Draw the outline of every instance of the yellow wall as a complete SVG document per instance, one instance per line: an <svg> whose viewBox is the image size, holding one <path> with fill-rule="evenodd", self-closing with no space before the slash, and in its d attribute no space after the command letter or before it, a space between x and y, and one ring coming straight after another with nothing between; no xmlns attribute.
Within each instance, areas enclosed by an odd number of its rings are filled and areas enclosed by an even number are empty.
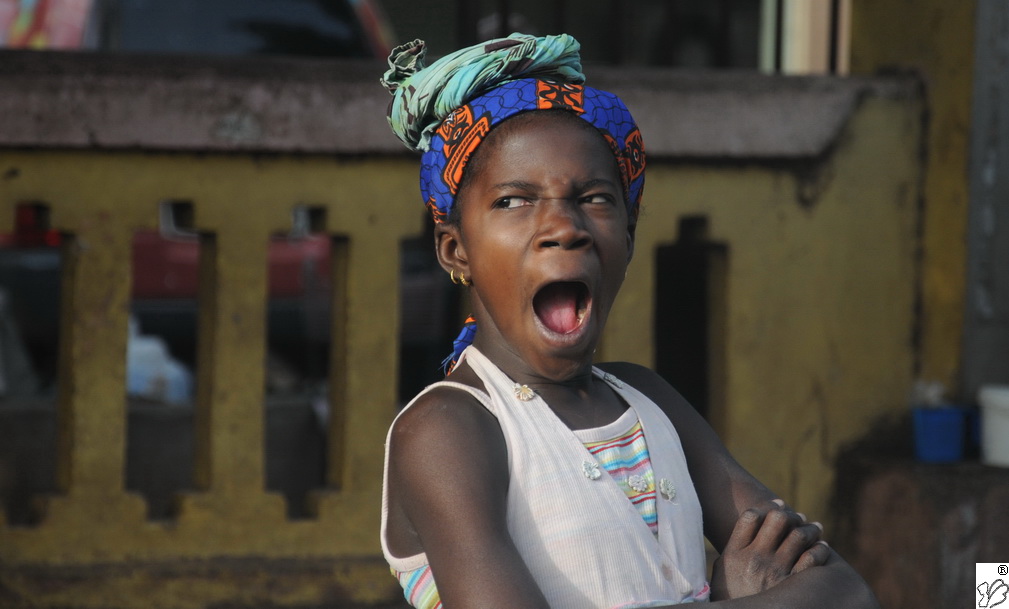
<svg viewBox="0 0 1009 609"><path fill-rule="evenodd" d="M710 239L728 245L724 339L724 403L713 405L715 425L738 460L778 493L808 513L827 519L834 460L840 446L864 434L879 416L903 410L912 378L916 232L921 118L919 105L913 100L871 98L860 104L833 153L815 163L815 184L802 185L795 171L772 166L704 167L652 162L632 270L610 319L604 357L640 361L640 327L652 318L653 249L655 245L674 241L680 216L701 214L710 218ZM819 191L810 206L800 205L797 194L802 187Z"/></svg>
<svg viewBox="0 0 1009 609"><path fill-rule="evenodd" d="M62 495L49 499L42 524L31 529L0 524L0 590L33 606L198 608L216 603L303 605L395 599L399 593L377 555L378 492L383 434L395 410L396 324L398 317L398 241L421 231L415 160L367 158L340 161L320 157L13 151L1 153L0 230L7 230L17 201L49 203L55 226L76 236L65 252L65 364L59 415L69 440L60 451ZM826 518L836 449L864 433L875 417L901 409L912 377L921 104L896 86L897 94L866 93L823 158L746 164L693 164L653 158L632 271L610 319L600 359L625 359L651 365L652 331L654 247L673 241L682 215L707 215L712 239L728 246L719 368L721 401L713 405L715 424L743 465L813 518ZM123 490L124 363L129 275L128 237L135 229L156 227L157 203L167 198L193 201L197 229L218 234L211 255L200 258L205 276L214 278L200 302L202 318L215 329L201 328L197 459L200 489L184 497L177 521L149 522L141 499ZM266 236L285 229L290 208L299 203L325 209L328 233L348 240L338 255L334 325L330 489L321 491L314 519L287 521L279 497L263 492L262 375Z"/></svg>
<svg viewBox="0 0 1009 609"><path fill-rule="evenodd" d="M924 80L928 118L923 195L920 344L920 378L941 381L955 393L959 375L966 274L966 235L968 196L968 154L974 49L975 0L854 0L852 10L851 73L872 73L884 71L916 71Z"/></svg>
<svg viewBox="0 0 1009 609"><path fill-rule="evenodd" d="M6 525L0 512L0 599L5 606L148 607L204 607L219 603L296 605L382 601L400 595L381 558L378 537L383 442L396 408L398 289L400 239L421 232L423 213L415 199L415 164L404 160L343 161L321 158L78 152L0 152L6 178L0 193L0 231L9 231L16 203L30 201L50 206L53 226L72 236L64 244L58 474L59 495L43 498L42 523L32 527ZM179 498L179 517L170 521L147 521L143 498L124 490L126 414L125 359L130 271L130 238L135 230L157 228L158 204L167 199L193 202L196 230L216 236L201 256L199 358L195 456L197 489ZM281 496L264 492L264 343L268 235L289 230L294 205L311 205L326 212L326 231L346 244L335 248L328 473L329 485L314 497L314 519L288 521Z"/></svg>

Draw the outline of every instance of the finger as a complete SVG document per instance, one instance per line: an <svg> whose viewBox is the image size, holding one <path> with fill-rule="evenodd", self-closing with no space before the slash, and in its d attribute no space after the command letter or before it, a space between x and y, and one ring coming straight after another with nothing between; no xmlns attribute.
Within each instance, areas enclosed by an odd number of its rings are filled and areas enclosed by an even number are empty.
<svg viewBox="0 0 1009 609"><path fill-rule="evenodd" d="M787 507L778 507L771 510L765 515L759 531L754 539L753 543L765 550L772 553L776 552L780 544L791 531L802 524L800 519L796 513Z"/></svg>
<svg viewBox="0 0 1009 609"><path fill-rule="evenodd" d="M782 499L774 499L749 508L739 516L726 546L726 550L738 550L744 548L752 543L763 523L766 514L773 510L780 510L786 505Z"/></svg>
<svg viewBox="0 0 1009 609"><path fill-rule="evenodd" d="M832 552L826 541L820 540L802 554L796 562L790 573L795 574L812 567L824 565L830 557Z"/></svg>
<svg viewBox="0 0 1009 609"><path fill-rule="evenodd" d="M790 571L802 554L808 550L821 539L823 530L820 524L814 522L799 526L790 531L783 540L775 553L776 559L781 564L787 565Z"/></svg>
<svg viewBox="0 0 1009 609"><path fill-rule="evenodd" d="M754 507L746 510L740 515L736 522L729 539L726 544L725 551L736 550L741 550L750 544L754 539L760 529L767 510Z"/></svg>
<svg viewBox="0 0 1009 609"><path fill-rule="evenodd" d="M782 500L780 499L775 499L770 502L778 507L773 509L779 509L789 516L789 520L795 523L795 526L807 523L806 516L802 513L796 511Z"/></svg>

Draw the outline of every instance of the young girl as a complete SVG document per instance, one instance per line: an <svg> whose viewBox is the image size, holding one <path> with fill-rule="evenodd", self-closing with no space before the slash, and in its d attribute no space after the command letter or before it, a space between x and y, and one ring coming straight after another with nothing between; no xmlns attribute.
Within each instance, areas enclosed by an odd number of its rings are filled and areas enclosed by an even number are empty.
<svg viewBox="0 0 1009 609"><path fill-rule="evenodd" d="M421 191L436 221L436 253L452 280L469 288L474 315L456 343L447 380L427 388L399 414L388 435L381 535L383 551L411 604L418 608L574 608L653 607L712 600L740 607L875 607L875 601L864 582L820 539L821 527L792 511L734 461L706 423L666 382L649 370L629 363L593 364L593 355L632 256L645 163L641 134L618 97L583 85L577 41L566 35L537 38L515 35L452 53L424 69L424 45L420 40L395 49L383 82L394 94L389 117L394 131L410 148L422 150ZM704 535L721 554L709 586L706 577Z"/></svg>

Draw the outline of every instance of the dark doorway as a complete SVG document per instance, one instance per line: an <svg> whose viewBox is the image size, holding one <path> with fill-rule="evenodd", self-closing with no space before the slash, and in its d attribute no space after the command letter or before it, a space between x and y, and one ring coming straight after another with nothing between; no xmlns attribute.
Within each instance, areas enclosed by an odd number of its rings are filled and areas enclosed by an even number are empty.
<svg viewBox="0 0 1009 609"><path fill-rule="evenodd" d="M722 326L723 322L726 245L709 241L707 217L689 216L680 219L678 240L670 245L659 247L656 254L656 292L655 335L656 371L679 391L705 419L711 420L712 407L721 377L720 362Z"/></svg>

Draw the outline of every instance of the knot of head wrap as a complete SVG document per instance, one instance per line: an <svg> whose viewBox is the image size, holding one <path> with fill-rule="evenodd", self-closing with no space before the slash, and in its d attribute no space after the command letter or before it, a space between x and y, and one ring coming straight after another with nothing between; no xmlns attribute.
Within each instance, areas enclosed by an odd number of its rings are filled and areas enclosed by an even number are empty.
<svg viewBox="0 0 1009 609"><path fill-rule="evenodd" d="M393 95L405 80L424 67L424 59L426 55L426 43L422 40L416 39L408 43L394 47L388 59L389 69L383 76L380 81Z"/></svg>
<svg viewBox="0 0 1009 609"><path fill-rule="evenodd" d="M470 98L509 80L541 76L550 76L571 83L584 82L579 55L580 45L573 37L565 34L555 36L535 37L516 33L506 38L496 39L446 55L428 67L423 64L426 52L425 42L417 40L394 48L388 61L390 67L380 81L394 95L388 111L388 120L395 135L411 150L428 150L431 134L446 117Z"/></svg>
<svg viewBox="0 0 1009 609"><path fill-rule="evenodd" d="M382 82L394 96L387 117L394 133L411 149L423 151L420 174L421 193L436 222L444 222L449 217L469 159L492 128L509 117L525 111L556 109L570 111L594 126L613 152L617 165L629 218L637 218L644 181L645 156L641 134L624 103L616 95L585 86L580 64L578 41L566 34L540 38L516 34L507 38L494 40L453 53L424 68L425 43L417 40L394 49ZM455 342L452 354L443 362L449 372L476 334L476 321L469 319Z"/></svg>

